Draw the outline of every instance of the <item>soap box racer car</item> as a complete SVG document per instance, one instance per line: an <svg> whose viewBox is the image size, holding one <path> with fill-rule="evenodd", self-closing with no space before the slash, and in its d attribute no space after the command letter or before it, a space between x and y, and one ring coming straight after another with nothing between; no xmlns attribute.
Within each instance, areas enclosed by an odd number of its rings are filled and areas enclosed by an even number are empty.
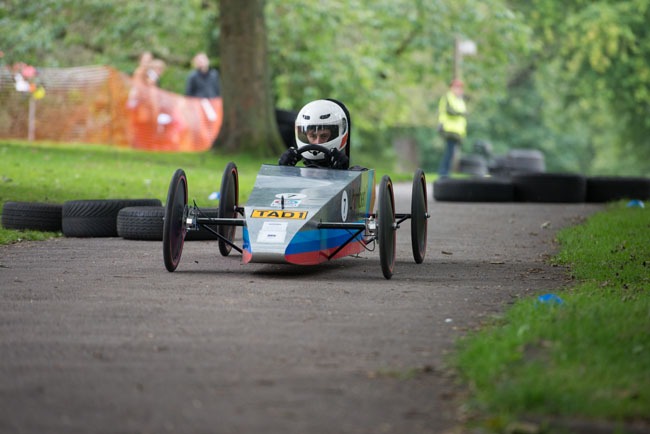
<svg viewBox="0 0 650 434"><path fill-rule="evenodd" d="M166 269L172 273L179 265L186 233L197 229L208 230L217 236L220 253L225 257L234 249L241 253L243 263L277 263L311 265L373 249L378 246L382 273L387 280L393 276L396 253L396 232L402 222L411 219L411 236L413 257L416 263L422 263L426 252L428 208L425 174L421 169L416 170L412 185L411 212L407 214L396 213L393 183L387 175L382 176L375 201L375 170L347 170L269 165L262 165L246 205L242 207L239 202L238 169L232 161L226 166L221 183L218 217L206 217L197 205L188 205L188 184L185 172L180 168L174 173L169 186L163 226L163 256ZM235 244L235 229L242 226L242 247ZM317 151L321 146L309 145Z"/></svg>

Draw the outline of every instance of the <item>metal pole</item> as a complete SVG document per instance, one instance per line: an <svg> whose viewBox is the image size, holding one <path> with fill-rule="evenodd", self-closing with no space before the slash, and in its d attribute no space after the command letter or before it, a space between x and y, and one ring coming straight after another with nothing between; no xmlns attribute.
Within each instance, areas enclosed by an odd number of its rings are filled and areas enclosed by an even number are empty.
<svg viewBox="0 0 650 434"><path fill-rule="evenodd" d="M28 141L33 141L35 134L35 99L31 96L29 97L28 112Z"/></svg>
<svg viewBox="0 0 650 434"><path fill-rule="evenodd" d="M461 66L462 56L460 52L459 46L460 42L460 39L457 35L454 40L453 66L453 79L461 79Z"/></svg>

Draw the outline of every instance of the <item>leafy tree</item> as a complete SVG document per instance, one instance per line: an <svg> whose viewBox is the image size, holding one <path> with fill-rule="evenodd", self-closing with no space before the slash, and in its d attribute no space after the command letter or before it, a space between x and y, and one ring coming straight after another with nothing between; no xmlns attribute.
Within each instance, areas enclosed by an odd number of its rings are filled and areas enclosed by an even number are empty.
<svg viewBox="0 0 650 434"><path fill-rule="evenodd" d="M650 67L646 61L650 56L650 35L647 24L650 19L650 3L645 0L602 1L573 0L561 2L550 0L512 1L516 10L522 14L534 33L532 54L527 65L539 78L537 82L547 105L561 111L555 115L562 123L565 130L582 130L570 146L583 147L586 156L592 155L592 164L588 167L590 171L637 174L650 173L650 120L647 115L650 110Z"/></svg>
<svg viewBox="0 0 650 434"><path fill-rule="evenodd" d="M195 53L208 48L207 31L217 13L217 6L201 0L176 0L160 1L138 0L35 0L27 2L20 0L4 0L0 12L0 32L2 39L0 49L4 51L4 62L9 64L20 61L39 66L66 67L93 64L108 64L128 73L133 72L142 51L151 51L166 62L168 67L163 77L161 86L181 93L191 57Z"/></svg>
<svg viewBox="0 0 650 434"><path fill-rule="evenodd" d="M398 127L420 128L425 125L431 129L429 151L435 138L437 100L443 94L452 75L454 37L463 36L475 40L480 47L479 55L465 62L466 79L474 101L490 98L492 94L502 94L506 84L505 77L516 54L525 48L527 34L526 29L500 0L479 1L369 0L352 0L345 2L322 2L306 4L297 0L268 0L270 55L278 104L282 107L296 109L313 98L334 97L345 102L352 111L354 146L381 155L382 151L388 156L392 151L388 130Z"/></svg>

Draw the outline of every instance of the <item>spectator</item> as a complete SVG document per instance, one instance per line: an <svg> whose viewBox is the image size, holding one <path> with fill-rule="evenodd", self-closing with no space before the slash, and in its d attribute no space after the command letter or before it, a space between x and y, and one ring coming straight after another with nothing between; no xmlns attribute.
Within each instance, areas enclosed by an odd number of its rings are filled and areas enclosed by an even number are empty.
<svg viewBox="0 0 650 434"><path fill-rule="evenodd" d="M151 52L145 51L141 55L139 64L133 74L133 78L134 82L141 84L158 86L160 77L164 71L166 66L165 62L163 60L154 58Z"/></svg>
<svg viewBox="0 0 650 434"><path fill-rule="evenodd" d="M186 85L185 95L194 97L207 98L215 98L221 95L220 90L219 75L217 70L210 67L209 59L207 55L201 52L196 55L193 59L193 65L195 69L189 74Z"/></svg>
<svg viewBox="0 0 650 434"><path fill-rule="evenodd" d="M148 75L148 71L151 67L151 63L154 58L151 52L146 51L141 54L138 66L136 68L133 74L133 80L138 83L145 84L149 83Z"/></svg>
<svg viewBox="0 0 650 434"><path fill-rule="evenodd" d="M164 61L160 59L153 59L150 64L150 67L147 71L147 75L149 85L159 86L160 77L161 77L166 67L166 65Z"/></svg>
<svg viewBox="0 0 650 434"><path fill-rule="evenodd" d="M440 99L439 106L439 131L445 141L445 149L438 173L441 178L449 176L455 153L457 148L460 148L463 139L466 135L466 106L463 97L463 85L462 81L458 79L454 79L447 93Z"/></svg>

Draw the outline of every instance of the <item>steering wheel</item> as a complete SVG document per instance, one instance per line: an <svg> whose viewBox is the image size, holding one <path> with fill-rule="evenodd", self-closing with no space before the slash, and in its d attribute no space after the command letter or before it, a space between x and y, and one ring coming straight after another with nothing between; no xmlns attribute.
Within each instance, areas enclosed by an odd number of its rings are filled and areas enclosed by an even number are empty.
<svg viewBox="0 0 650 434"><path fill-rule="evenodd" d="M329 153L329 149L321 145L315 144L310 144L301 147L298 149L298 153L301 154L305 152L321 152L326 155Z"/></svg>

